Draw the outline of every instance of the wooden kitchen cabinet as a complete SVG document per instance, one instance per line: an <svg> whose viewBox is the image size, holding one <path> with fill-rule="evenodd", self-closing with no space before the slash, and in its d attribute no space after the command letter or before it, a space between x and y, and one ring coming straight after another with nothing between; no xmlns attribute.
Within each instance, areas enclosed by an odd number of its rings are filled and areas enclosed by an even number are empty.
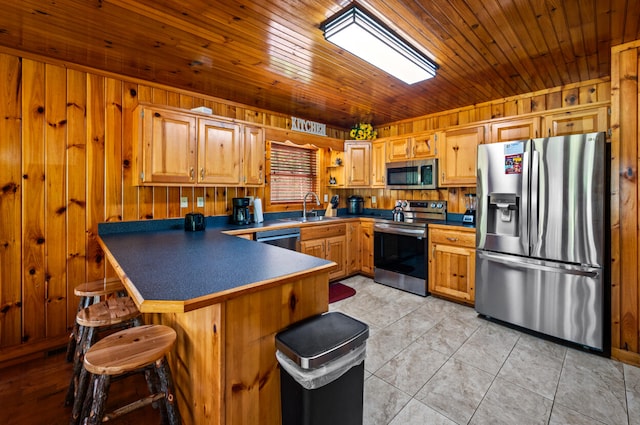
<svg viewBox="0 0 640 425"><path fill-rule="evenodd" d="M351 275L359 273L361 270L362 259L361 261L361 237L360 239L361 225L359 222L351 222L346 224L347 228L347 275Z"/></svg>
<svg viewBox="0 0 640 425"><path fill-rule="evenodd" d="M425 132L408 135L402 137L390 139L387 143L387 160L390 162L414 159L431 158L435 157L437 152L436 147L437 133L432 132Z"/></svg>
<svg viewBox="0 0 640 425"><path fill-rule="evenodd" d="M371 178L371 142L365 141L355 141L349 140L344 142L345 154L345 170L347 174L347 180L346 182L348 187L366 187L370 186Z"/></svg>
<svg viewBox="0 0 640 425"><path fill-rule="evenodd" d="M140 184L156 183L175 184L189 184L195 182L197 155L197 133L196 129L197 121L196 117L189 114L149 107L138 107L134 114L134 138L140 142L136 157L134 161L134 175Z"/></svg>
<svg viewBox="0 0 640 425"><path fill-rule="evenodd" d="M541 137L554 136L562 136L574 134L579 134L604 131L608 131L608 121L609 109L607 105L593 108L578 108L576 109L543 116L543 129L545 133Z"/></svg>
<svg viewBox="0 0 640 425"><path fill-rule="evenodd" d="M386 141L381 141L371 143L371 187L385 187L386 183Z"/></svg>
<svg viewBox="0 0 640 425"><path fill-rule="evenodd" d="M343 223L342 224L322 225L318 225L301 228L300 243L300 249L303 253L328 260L333 261L337 264L329 273L330 280L344 278L347 274L347 225Z"/></svg>
<svg viewBox="0 0 640 425"><path fill-rule="evenodd" d="M470 305L474 305L475 295L475 229L469 229L460 227L452 228L429 226L429 291L433 294Z"/></svg>
<svg viewBox="0 0 640 425"><path fill-rule="evenodd" d="M265 152L264 132L262 128L242 125L173 109L144 105L139 105L134 112L133 122L134 138L139 141L134 162L134 174L137 178L137 185L195 185L264 186Z"/></svg>
<svg viewBox="0 0 640 425"><path fill-rule="evenodd" d="M516 119L509 119L490 123L490 138L489 142L493 143L524 140L541 137L540 124L541 117L532 117Z"/></svg>
<svg viewBox="0 0 640 425"><path fill-rule="evenodd" d="M373 276L374 272L374 223L369 221L361 221L360 226L360 238L361 260L361 272L368 276Z"/></svg>
<svg viewBox="0 0 640 425"><path fill-rule="evenodd" d="M471 127L459 128L447 130L441 133L439 155L440 186L476 186L476 169L477 145L485 142L486 125L481 125Z"/></svg>
<svg viewBox="0 0 640 425"><path fill-rule="evenodd" d="M265 182L265 142L264 129L257 127L245 126L244 129L242 162L243 160L243 182L244 186L264 186Z"/></svg>
<svg viewBox="0 0 640 425"><path fill-rule="evenodd" d="M210 119L198 118L198 183L213 184L220 184L230 186L241 185L241 170L242 152L240 126L236 124L220 122Z"/></svg>

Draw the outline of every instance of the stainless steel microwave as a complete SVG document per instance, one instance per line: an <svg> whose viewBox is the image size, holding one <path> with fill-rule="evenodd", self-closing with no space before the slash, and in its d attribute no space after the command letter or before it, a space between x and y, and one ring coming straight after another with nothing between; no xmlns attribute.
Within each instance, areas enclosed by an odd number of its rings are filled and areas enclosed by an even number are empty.
<svg viewBox="0 0 640 425"><path fill-rule="evenodd" d="M386 163L387 175L386 187L389 189L437 189L437 159L432 159L414 160L410 161Z"/></svg>

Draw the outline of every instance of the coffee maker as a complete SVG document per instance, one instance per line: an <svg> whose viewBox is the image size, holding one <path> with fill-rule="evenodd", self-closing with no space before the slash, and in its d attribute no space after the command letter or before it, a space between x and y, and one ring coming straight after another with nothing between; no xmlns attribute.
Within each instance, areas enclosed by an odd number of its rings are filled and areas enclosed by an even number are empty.
<svg viewBox="0 0 640 425"><path fill-rule="evenodd" d="M463 216L463 223L470 224L475 224L476 220L476 203L477 201L476 194L465 194L465 204L466 210Z"/></svg>
<svg viewBox="0 0 640 425"><path fill-rule="evenodd" d="M233 209L232 222L239 225L246 224L250 224L250 215L249 210L250 198L233 198L232 201Z"/></svg>

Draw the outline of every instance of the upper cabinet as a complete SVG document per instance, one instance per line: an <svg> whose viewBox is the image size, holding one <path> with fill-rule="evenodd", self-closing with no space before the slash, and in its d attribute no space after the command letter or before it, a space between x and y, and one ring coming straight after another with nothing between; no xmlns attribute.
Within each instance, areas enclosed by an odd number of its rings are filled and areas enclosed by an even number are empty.
<svg viewBox="0 0 640 425"><path fill-rule="evenodd" d="M440 186L476 186L476 167L477 145L485 142L486 125L481 125L447 130L441 132L439 156Z"/></svg>
<svg viewBox="0 0 640 425"><path fill-rule="evenodd" d="M240 126L236 124L226 123L208 119L199 118L198 145L198 183L211 184L221 184L229 186L239 185L241 181L241 158L242 152Z"/></svg>
<svg viewBox="0 0 640 425"><path fill-rule="evenodd" d="M437 136L435 132L424 132L402 137L395 138L388 140L386 149L387 151L387 161L391 162L411 159L428 158L435 157L436 153L436 144Z"/></svg>
<svg viewBox="0 0 640 425"><path fill-rule="evenodd" d="M371 177L371 187L384 187L386 183L386 141L374 141L371 145L371 168L372 172Z"/></svg>
<svg viewBox="0 0 640 425"><path fill-rule="evenodd" d="M573 134L578 134L605 131L608 131L608 118L609 110L608 106L602 106L590 108L581 108L569 111L545 115L543 117L543 124L542 126L544 133L541 137L554 136L563 136Z"/></svg>
<svg viewBox="0 0 640 425"><path fill-rule="evenodd" d="M365 141L355 141L349 140L344 143L345 151L345 170L347 174L347 186L352 187L366 187L370 186L371 178L371 142Z"/></svg>
<svg viewBox="0 0 640 425"><path fill-rule="evenodd" d="M134 115L134 135L141 143L134 162L136 174L140 184L152 182L161 182L171 184L187 184L195 182L197 142L196 117L186 114L173 111L157 110L153 108L139 108Z"/></svg>
<svg viewBox="0 0 640 425"><path fill-rule="evenodd" d="M139 105L134 112L134 136L139 141L134 166L137 182L141 185L193 185L260 186L264 184L264 133L262 129L249 126L244 127L239 124L160 107Z"/></svg>
<svg viewBox="0 0 640 425"><path fill-rule="evenodd" d="M243 186L263 186L265 181L265 141L264 130L258 127L244 126L244 132L243 145L244 145L242 158L243 162Z"/></svg>
<svg viewBox="0 0 640 425"><path fill-rule="evenodd" d="M542 137L540 130L540 117L517 118L491 122L490 127L490 143L524 140L540 137Z"/></svg>

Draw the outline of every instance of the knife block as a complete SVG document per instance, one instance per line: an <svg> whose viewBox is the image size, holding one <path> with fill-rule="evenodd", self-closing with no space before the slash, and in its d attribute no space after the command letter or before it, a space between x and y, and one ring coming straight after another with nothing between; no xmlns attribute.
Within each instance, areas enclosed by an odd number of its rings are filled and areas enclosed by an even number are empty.
<svg viewBox="0 0 640 425"><path fill-rule="evenodd" d="M326 217L336 217L337 215L337 207L332 206L332 204L329 204L326 209L325 214Z"/></svg>

